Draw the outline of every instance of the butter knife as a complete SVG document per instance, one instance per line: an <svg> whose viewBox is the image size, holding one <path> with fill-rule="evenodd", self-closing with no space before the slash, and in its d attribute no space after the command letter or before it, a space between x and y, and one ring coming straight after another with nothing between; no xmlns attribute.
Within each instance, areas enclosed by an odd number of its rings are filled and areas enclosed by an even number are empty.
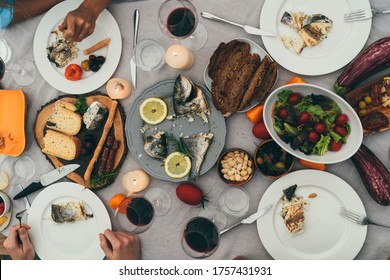
<svg viewBox="0 0 390 280"><path fill-rule="evenodd" d="M250 224L252 223L261 217L269 211L273 206L272 204L269 204L255 213L244 219L220 231L220 235L221 235L230 230L236 227L241 224Z"/></svg>
<svg viewBox="0 0 390 280"><path fill-rule="evenodd" d="M265 36L272 37L276 37L276 34L268 31L262 30L261 29L246 25L244 25L225 19L222 18L207 12L200 12L201 16L208 19L222 22L226 23L239 27L243 28L247 33L255 35Z"/></svg>
<svg viewBox="0 0 390 280"><path fill-rule="evenodd" d="M135 50L137 42L138 33L139 21L140 17L140 13L138 9L137 8L134 12L134 29L133 48L133 57L131 58L130 63L131 77L134 89L136 89L137 83L137 67L135 61Z"/></svg>

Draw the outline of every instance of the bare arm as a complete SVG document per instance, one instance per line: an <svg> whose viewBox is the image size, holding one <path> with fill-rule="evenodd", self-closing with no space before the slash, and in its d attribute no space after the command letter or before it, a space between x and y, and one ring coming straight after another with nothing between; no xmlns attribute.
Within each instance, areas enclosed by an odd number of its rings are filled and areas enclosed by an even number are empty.
<svg viewBox="0 0 390 280"><path fill-rule="evenodd" d="M14 23L17 22L24 20L28 18L34 17L43 13L47 11L52 7L57 4L63 1L64 0L15 0L14 7L14 14L12 22Z"/></svg>

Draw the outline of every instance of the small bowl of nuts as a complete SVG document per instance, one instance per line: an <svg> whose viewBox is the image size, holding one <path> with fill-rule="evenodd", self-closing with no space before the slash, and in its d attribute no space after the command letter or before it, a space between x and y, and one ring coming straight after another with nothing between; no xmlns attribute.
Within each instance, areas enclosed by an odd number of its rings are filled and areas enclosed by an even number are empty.
<svg viewBox="0 0 390 280"><path fill-rule="evenodd" d="M244 150L237 148L233 148L227 150L222 153L218 161L217 170L220 177L223 181L229 185L234 186L242 186L251 180L253 176L254 170L254 165L253 160L249 153Z"/></svg>
<svg viewBox="0 0 390 280"><path fill-rule="evenodd" d="M290 172L293 166L294 162L294 156L290 154L282 148L272 139L268 139L260 143L257 147L254 154L255 161L255 165L259 172L265 176L272 179L276 179Z"/></svg>

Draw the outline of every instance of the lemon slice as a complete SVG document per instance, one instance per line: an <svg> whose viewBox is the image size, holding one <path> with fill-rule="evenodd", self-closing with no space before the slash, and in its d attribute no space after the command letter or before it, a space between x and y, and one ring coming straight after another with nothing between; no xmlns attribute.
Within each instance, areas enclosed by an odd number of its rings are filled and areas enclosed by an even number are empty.
<svg viewBox="0 0 390 280"><path fill-rule="evenodd" d="M8 185L9 181L8 174L6 172L2 171L0 174L0 190L1 190L5 189Z"/></svg>
<svg viewBox="0 0 390 280"><path fill-rule="evenodd" d="M189 157L179 152L174 152L170 154L169 154L165 161L164 165L164 169L167 175L172 178L182 178L186 176L190 172L191 168L191 161Z"/></svg>
<svg viewBox="0 0 390 280"><path fill-rule="evenodd" d="M140 115L143 121L144 120L146 123L151 124L158 124L165 120L166 116L167 116L168 110L166 103L161 99L159 98L152 97L146 99L141 103L140 108Z"/></svg>

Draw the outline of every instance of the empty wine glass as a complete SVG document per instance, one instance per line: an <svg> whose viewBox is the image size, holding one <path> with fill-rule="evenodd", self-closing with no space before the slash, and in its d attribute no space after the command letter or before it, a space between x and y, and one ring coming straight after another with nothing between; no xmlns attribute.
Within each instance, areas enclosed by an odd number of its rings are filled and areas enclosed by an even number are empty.
<svg viewBox="0 0 390 280"><path fill-rule="evenodd" d="M220 236L219 231L216 225L210 219L203 217L198 216L193 218L188 221L184 228L182 235L182 246L186 254L194 258L205 258L211 256L216 250L219 244Z"/></svg>
<svg viewBox="0 0 390 280"><path fill-rule="evenodd" d="M19 157L13 157L9 156L1 163L0 172L1 176L6 176L8 183L8 185L13 186L20 185L28 180L32 178L35 173L35 165L33 160L29 156L23 155Z"/></svg>
<svg viewBox="0 0 390 280"><path fill-rule="evenodd" d="M171 198L169 194L164 190L160 188L153 188L149 190L148 190L145 195L153 205L156 217L157 216L162 216L166 214L170 210L171 206Z"/></svg>
<svg viewBox="0 0 390 280"><path fill-rule="evenodd" d="M26 86L30 85L35 81L36 75L36 70L35 66L31 61L24 59L19 60L18 62L14 64L13 68L11 69L6 68L5 64L2 58L0 56L0 81L2 80L4 76L7 72L11 73L13 78L18 85L22 86Z"/></svg>
<svg viewBox="0 0 390 280"><path fill-rule="evenodd" d="M198 22L198 15L195 7L189 0L167 0L160 5L159 14L159 24L162 30L167 33L171 37L180 41L181 44L188 49L194 51L201 49L205 44L207 40L207 31L203 25Z"/></svg>
<svg viewBox="0 0 390 280"><path fill-rule="evenodd" d="M154 208L152 204L145 196L135 194L131 194L123 199L119 205L115 212L115 218L121 230L138 234L143 232L147 230L151 225L154 219L155 213Z"/></svg>

